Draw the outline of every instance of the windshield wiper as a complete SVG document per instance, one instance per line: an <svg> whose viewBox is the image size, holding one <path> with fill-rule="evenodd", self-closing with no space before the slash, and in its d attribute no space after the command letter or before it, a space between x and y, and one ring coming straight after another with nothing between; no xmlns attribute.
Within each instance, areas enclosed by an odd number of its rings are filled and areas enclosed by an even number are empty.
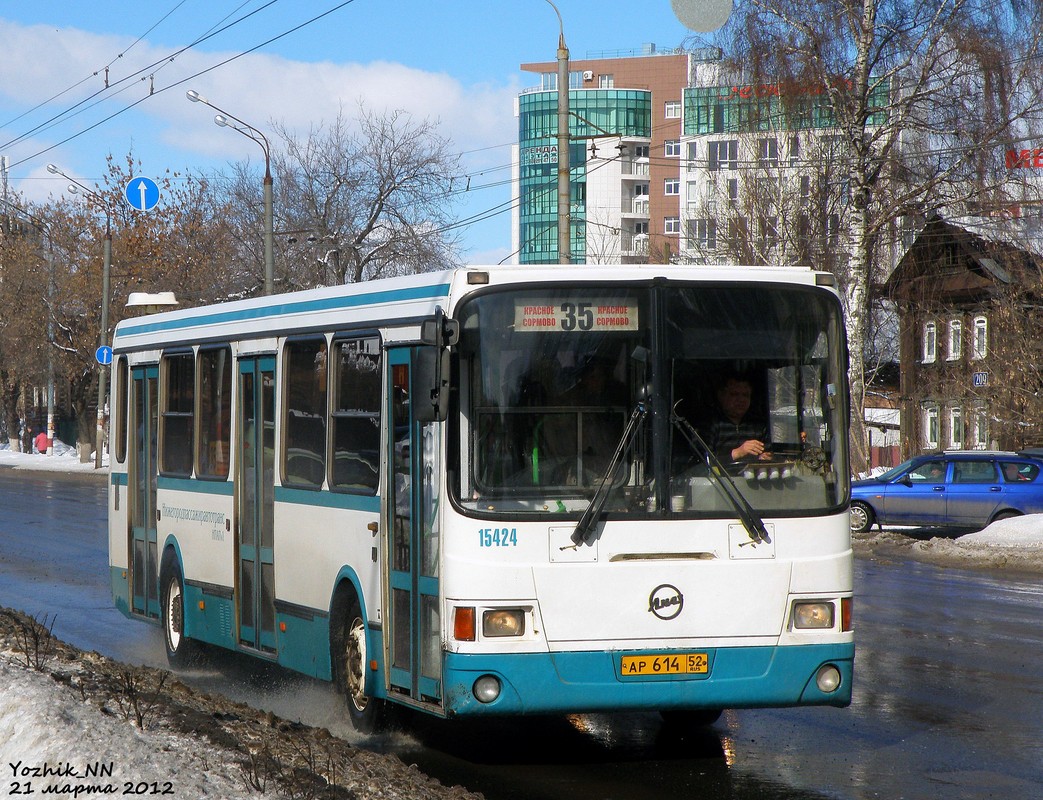
<svg viewBox="0 0 1043 800"><path fill-rule="evenodd" d="M676 404L671 412L671 421L681 432L694 452L702 456L711 479L715 481L728 501L732 506L753 542L757 544L763 543L770 544L771 540L763 521L736 486L719 459L688 420L676 412Z"/></svg>
<svg viewBox="0 0 1043 800"><path fill-rule="evenodd" d="M593 537L593 532L611 493L616 472L632 445L637 433L645 419L648 412L647 402L642 400L635 407L614 452L613 456L590 502L579 520L571 538L575 544L585 543L589 544Z"/></svg>

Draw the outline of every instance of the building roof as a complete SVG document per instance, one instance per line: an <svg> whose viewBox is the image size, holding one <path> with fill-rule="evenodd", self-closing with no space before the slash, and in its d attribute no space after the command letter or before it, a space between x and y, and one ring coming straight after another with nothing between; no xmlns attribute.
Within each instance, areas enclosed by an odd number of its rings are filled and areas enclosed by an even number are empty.
<svg viewBox="0 0 1043 800"><path fill-rule="evenodd" d="M885 292L897 299L911 299L929 292L949 297L985 293L1000 286L1023 282L1030 277L1037 281L1043 273L1043 256L1029 249L1025 243L1035 241L1027 234L1026 225L1009 218L956 218L949 221L937 213L930 217L885 283Z"/></svg>

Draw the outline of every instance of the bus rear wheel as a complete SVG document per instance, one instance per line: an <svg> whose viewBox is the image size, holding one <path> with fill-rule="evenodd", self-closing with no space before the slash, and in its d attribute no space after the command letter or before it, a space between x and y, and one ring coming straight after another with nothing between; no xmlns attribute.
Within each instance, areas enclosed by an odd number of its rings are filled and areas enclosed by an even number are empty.
<svg viewBox="0 0 1043 800"><path fill-rule="evenodd" d="M350 719L354 728L361 733L377 733L387 726L386 703L366 693L366 680L369 669L369 660L366 627L357 598L353 596L347 601L339 604L340 613L335 613L331 621L331 647L333 662L334 678L337 690L345 695Z"/></svg>
<svg viewBox="0 0 1043 800"><path fill-rule="evenodd" d="M182 573L176 557L172 551L168 551L164 556L160 572L160 579L162 610L162 622L167 660L172 667L181 668L189 666L200 660L201 649L199 644L185 635L185 607L184 584Z"/></svg>

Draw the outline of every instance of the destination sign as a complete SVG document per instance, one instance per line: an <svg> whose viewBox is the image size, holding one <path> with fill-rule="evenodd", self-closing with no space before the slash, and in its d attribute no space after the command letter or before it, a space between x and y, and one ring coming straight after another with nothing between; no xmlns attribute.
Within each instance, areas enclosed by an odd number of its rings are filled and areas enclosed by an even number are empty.
<svg viewBox="0 0 1043 800"><path fill-rule="evenodd" d="M519 299L515 304L515 319L514 328L516 332L578 332L637 331L639 323L639 313L637 303L629 300L588 298L573 300L552 304L544 302Z"/></svg>

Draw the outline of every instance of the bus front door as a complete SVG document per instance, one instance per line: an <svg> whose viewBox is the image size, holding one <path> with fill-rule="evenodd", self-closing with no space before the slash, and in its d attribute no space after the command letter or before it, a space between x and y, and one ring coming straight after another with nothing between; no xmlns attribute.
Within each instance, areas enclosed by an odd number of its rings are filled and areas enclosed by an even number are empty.
<svg viewBox="0 0 1043 800"><path fill-rule="evenodd" d="M236 478L237 516L237 566L236 597L240 646L269 652L275 652L274 526L275 360L273 356L241 358L238 363L238 452Z"/></svg>
<svg viewBox="0 0 1043 800"><path fill-rule="evenodd" d="M388 529L389 611L384 625L388 628L385 638L390 682L393 688L417 702L441 703L441 618L439 598L439 538L437 493L442 467L435 424L416 421L412 399L423 391L410 385L417 348L397 348L389 351L389 408L385 418L390 421L388 462L391 466L388 484Z"/></svg>
<svg viewBox="0 0 1043 800"><path fill-rule="evenodd" d="M159 617L157 521L157 495L158 365L146 365L132 369L131 429L136 440L130 456L128 481L130 498L130 568L131 608L134 613L155 618Z"/></svg>

